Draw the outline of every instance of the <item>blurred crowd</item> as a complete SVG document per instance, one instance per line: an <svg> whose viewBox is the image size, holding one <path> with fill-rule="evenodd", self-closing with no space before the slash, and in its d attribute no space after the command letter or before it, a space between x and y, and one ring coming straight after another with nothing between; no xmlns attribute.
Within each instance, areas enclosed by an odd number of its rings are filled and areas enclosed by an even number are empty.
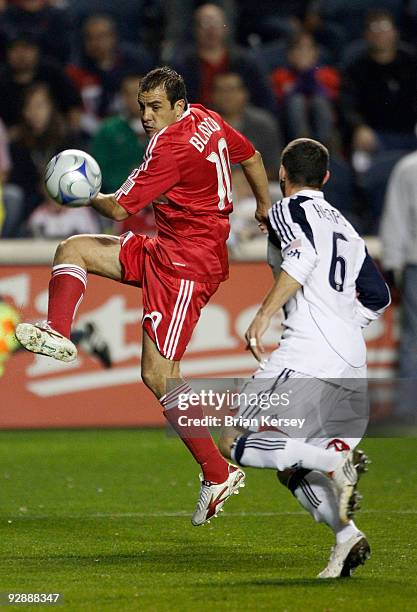
<svg viewBox="0 0 417 612"><path fill-rule="evenodd" d="M62 237L75 233L108 232L117 233L130 229L151 234L155 231L151 208L114 227L87 208L67 209L50 202L43 186L43 171L51 156L66 148L88 149L103 168L103 192L114 192L134 167L139 166L148 142L140 124L137 101L138 79L154 66L168 63L184 75L190 100L216 110L232 125L249 137L263 156L274 198L280 194L276 182L281 148L289 139L305 136L319 139L330 148L332 178L325 191L329 200L344 212L361 233L379 233L387 188L393 168L417 148L416 128L417 116L417 0L225 0L215 3L181 0L0 0L0 224L2 237ZM231 248L238 252L242 241L256 240L252 221L253 203L244 180L234 168L235 217L232 224Z"/></svg>

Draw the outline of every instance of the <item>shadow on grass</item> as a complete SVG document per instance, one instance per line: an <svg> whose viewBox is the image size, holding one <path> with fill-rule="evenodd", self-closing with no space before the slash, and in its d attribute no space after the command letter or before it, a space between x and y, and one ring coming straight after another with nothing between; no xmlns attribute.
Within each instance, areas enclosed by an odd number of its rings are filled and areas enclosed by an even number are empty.
<svg viewBox="0 0 417 612"><path fill-rule="evenodd" d="M343 585L362 588L371 585L373 589L381 588L385 588L389 585L393 585L404 586L404 581L395 579L379 578L368 576L364 577L356 575L350 578L320 579L314 577L308 578L281 578L277 577L265 578L255 578L252 580L238 580L232 579L228 584L229 588L248 588L271 587L298 587L302 586L320 588L325 589ZM194 588L200 586L205 587L209 586L209 583L200 583L193 584Z"/></svg>
<svg viewBox="0 0 417 612"><path fill-rule="evenodd" d="M20 563L32 564L37 563L43 564L77 569L90 566L113 567L121 566L126 571L128 566L135 567L141 566L145 570L154 572L163 571L169 573L175 573L183 571L192 574L201 574L225 572L232 570L234 574L241 572L244 577L253 572L259 576L264 570L270 573L272 568L278 573L304 565L302 553L295 555L292 551L262 554L258 551L244 550L238 546L229 546L226 551L224 546L209 545L198 546L185 543L188 549L184 550L184 543L180 543L164 545L158 544L158 550L150 550L148 542L139 546L134 550L125 547L118 552L104 550L97 547L94 551L64 552L52 552L39 551L39 554L2 555L2 561L7 564ZM249 579L247 584L252 584Z"/></svg>

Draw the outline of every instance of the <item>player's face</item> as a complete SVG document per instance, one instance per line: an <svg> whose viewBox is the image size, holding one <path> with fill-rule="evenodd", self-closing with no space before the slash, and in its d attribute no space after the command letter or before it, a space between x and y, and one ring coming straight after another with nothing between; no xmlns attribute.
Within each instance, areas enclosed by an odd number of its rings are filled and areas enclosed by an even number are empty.
<svg viewBox="0 0 417 612"><path fill-rule="evenodd" d="M165 127L174 123L181 117L184 109L185 101L181 100L177 101L173 107L167 97L166 91L162 86L149 91L139 93L138 100L142 123L145 131L149 137L158 132Z"/></svg>

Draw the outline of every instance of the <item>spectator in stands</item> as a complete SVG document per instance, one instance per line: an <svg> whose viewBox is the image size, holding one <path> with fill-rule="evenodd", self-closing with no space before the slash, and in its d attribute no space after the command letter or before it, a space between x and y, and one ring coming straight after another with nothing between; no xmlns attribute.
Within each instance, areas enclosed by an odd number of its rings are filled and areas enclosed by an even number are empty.
<svg viewBox="0 0 417 612"><path fill-rule="evenodd" d="M348 64L344 72L344 79L342 85L342 109L344 118L347 123L348 133L353 153L360 153L352 158L358 170L362 169L363 154L368 155L383 150L387 151L395 149L408 150L416 148L417 144L415 129L417 118L417 61L414 55L399 47L399 36L391 14L384 10L374 10L369 13L366 22L365 38L367 43L367 49Z"/></svg>
<svg viewBox="0 0 417 612"><path fill-rule="evenodd" d="M331 27L336 26L344 31L344 37L343 41L347 42L358 39L362 34L364 21L369 11L378 8L389 12L395 19L399 20L404 6L409 0L376 0L313 0L316 6L317 12L322 20Z"/></svg>
<svg viewBox="0 0 417 612"><path fill-rule="evenodd" d="M311 0L288 0L280 6L278 11L276 0L263 0L262 5L251 0L240 0L239 5L239 17L238 24L239 36L243 43L254 33L264 42L288 37L294 35L299 29L306 16L309 11L309 7L312 3Z"/></svg>
<svg viewBox="0 0 417 612"><path fill-rule="evenodd" d="M9 5L3 16L3 26L10 34L27 33L31 33L38 36L41 50L43 55L49 56L63 62L68 61L70 54L70 43L71 23L67 10L61 7L51 6L48 0L15 0L14 3Z"/></svg>
<svg viewBox="0 0 417 612"><path fill-rule="evenodd" d="M343 28L336 24L322 19L320 13L321 0L288 0L280 3L278 10L276 0L263 0L261 5L251 0L240 0L238 4L239 15L238 30L241 42L248 41L257 43L257 38L269 48L278 47L277 43L287 41L296 34L304 30L314 35L315 39L328 50L333 59L339 58L341 45L345 39Z"/></svg>
<svg viewBox="0 0 417 612"><path fill-rule="evenodd" d="M3 122L0 119L0 235L2 234L2 230L5 218L5 209L6 205L5 200L5 188L11 165L9 150L9 144L7 132Z"/></svg>
<svg viewBox="0 0 417 612"><path fill-rule="evenodd" d="M247 180L240 167L233 167L232 172L233 194L233 213L230 217L230 235L227 244L231 255L236 258L248 260L253 259L257 260L266 258L267 242L265 235L259 232L259 229L253 218L253 210L256 206L256 202ZM276 195L278 200L282 195L279 186Z"/></svg>
<svg viewBox="0 0 417 612"><path fill-rule="evenodd" d="M145 74L151 67L151 59L146 52L119 42L114 20L109 16L102 14L96 14L88 17L84 23L82 31L82 45L81 56L77 62L70 64L67 68L68 74L80 93L84 103L83 128L89 134L93 134L97 131L101 119L117 111L116 98L123 76L129 73Z"/></svg>
<svg viewBox="0 0 417 612"><path fill-rule="evenodd" d="M86 17L93 14L102 13L109 15L114 19L118 31L122 40L127 41L137 45L139 41L144 44L147 32L151 21L156 18L162 16L162 2L159 0L68 0L68 8L73 18L74 22L78 25L84 21ZM178 12L175 18L179 18Z"/></svg>
<svg viewBox="0 0 417 612"><path fill-rule="evenodd" d="M273 89L282 112L286 137L290 140L300 137L310 137L329 145L335 130L335 110L334 105L339 93L340 77L335 68L319 65L319 49L313 37L305 31L294 36L288 47L287 65L274 70L271 76Z"/></svg>
<svg viewBox="0 0 417 612"><path fill-rule="evenodd" d="M15 219L21 215L24 204L24 194L22 189L16 185L10 184L9 179L11 168L11 160L9 146L9 139L5 125L0 118L0 236L4 238L13 236L13 229L15 225Z"/></svg>
<svg viewBox="0 0 417 612"><path fill-rule="evenodd" d="M70 124L74 129L78 126L81 108L81 100L76 90L63 71L61 66L52 60L41 58L38 42L34 36L26 34L19 34L8 43L6 63L0 70L0 118L2 118L9 130L19 122L21 117L21 111L26 90L37 81L47 84L60 111L65 114Z"/></svg>
<svg viewBox="0 0 417 612"><path fill-rule="evenodd" d="M9 236L18 235L21 231L21 224L26 221L31 212L44 199L43 184L43 178L46 165L52 156L65 148L78 148L82 147L77 137L67 131L65 121L54 104L54 100L48 87L42 83L35 83L27 91L23 103L22 113L23 117L22 121L17 127L10 146L12 165L9 181L23 190L24 194L24 208L14 216L12 227L9 222Z"/></svg>
<svg viewBox="0 0 417 612"><path fill-rule="evenodd" d="M196 4L195 0L164 0L163 6L165 27L164 30L164 37L161 56L163 61L169 63L175 62L176 54L189 41L193 28L193 14ZM236 25L236 14L238 9L237 4L234 0L219 0L215 3L224 10L229 30L229 36L233 36ZM177 17L181 14L181 20Z"/></svg>
<svg viewBox="0 0 417 612"><path fill-rule="evenodd" d="M417 180L417 151L405 156L396 164L389 180L380 232L382 243L382 263L387 275L387 279L390 284L401 288L401 301L403 310L399 362L399 378L417 378ZM416 400L415 393L412 399L415 411Z"/></svg>
<svg viewBox="0 0 417 612"><path fill-rule="evenodd" d="M113 193L120 187L132 170L140 165L145 151L147 139L140 120L140 111L137 98L140 76L135 74L125 76L122 80L120 88L121 113L104 121L99 130L93 138L91 145L91 152L101 167L103 178L102 190L106 193Z"/></svg>
<svg viewBox="0 0 417 612"><path fill-rule="evenodd" d="M7 41L9 37L8 33L8 29L5 24L4 15L7 9L7 0L0 0L0 63L3 63L5 61L6 49Z"/></svg>
<svg viewBox="0 0 417 612"><path fill-rule="evenodd" d="M231 43L228 39L228 29L225 14L221 7L211 4L204 4L197 9L194 14L194 30L195 44L184 51L175 61L178 72L182 73L186 82L190 100L194 102L199 102L208 106L212 105L213 82L216 74L227 71L231 71L240 74L248 89L251 101L254 105L274 111L275 106L272 94L263 70L247 51Z"/></svg>
<svg viewBox="0 0 417 612"><path fill-rule="evenodd" d="M66 238L75 234L95 234L100 233L101 229L100 223L94 211L91 207L83 207L73 208L62 206L49 199L45 199L34 211L31 215L28 221L27 227L29 235L36 238L55 239L62 238Z"/></svg>
<svg viewBox="0 0 417 612"><path fill-rule="evenodd" d="M232 72L217 74L214 79L213 88L213 106L227 122L244 134L254 145L256 149L260 151L268 176L272 179L278 180L278 173L281 151L283 147L282 138L275 117L266 110L257 108L249 104L249 92L240 74Z"/></svg>

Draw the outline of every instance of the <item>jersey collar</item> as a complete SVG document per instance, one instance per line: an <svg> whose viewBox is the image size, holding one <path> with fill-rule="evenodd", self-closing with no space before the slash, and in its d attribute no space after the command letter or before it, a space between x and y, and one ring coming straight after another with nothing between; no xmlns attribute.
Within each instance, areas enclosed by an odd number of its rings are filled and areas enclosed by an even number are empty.
<svg viewBox="0 0 417 612"><path fill-rule="evenodd" d="M292 196L290 197L296 197L300 195L302 195L313 198L320 198L324 199L324 193L321 191L310 189L302 189Z"/></svg>
<svg viewBox="0 0 417 612"><path fill-rule="evenodd" d="M190 115L191 111L190 106L188 106L187 110L185 110L181 117L178 118L177 121L178 122L182 120L186 117Z"/></svg>

